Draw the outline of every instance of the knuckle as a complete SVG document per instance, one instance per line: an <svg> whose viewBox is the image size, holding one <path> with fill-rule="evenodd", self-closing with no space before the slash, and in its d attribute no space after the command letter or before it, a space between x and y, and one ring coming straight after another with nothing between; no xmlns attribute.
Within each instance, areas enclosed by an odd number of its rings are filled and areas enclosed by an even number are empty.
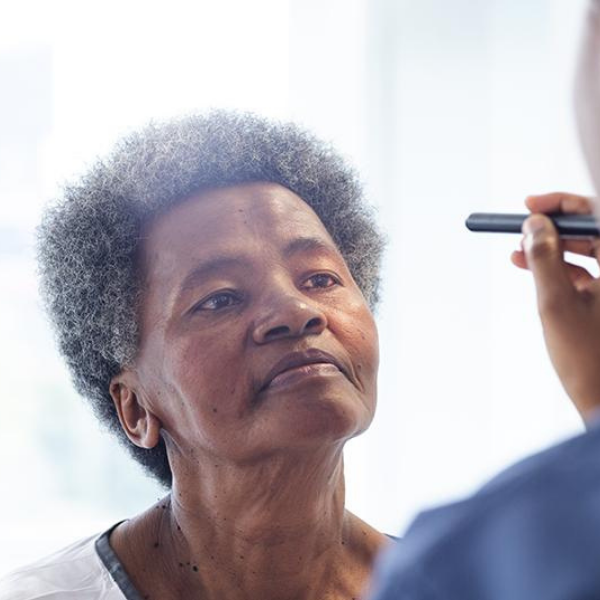
<svg viewBox="0 0 600 600"><path fill-rule="evenodd" d="M528 256L534 260L546 258L556 255L559 251L559 239L555 236L544 234L532 235L527 246Z"/></svg>
<svg viewBox="0 0 600 600"><path fill-rule="evenodd" d="M543 320L552 317L556 318L562 314L567 308L563 298L556 294L545 294L538 298L538 311Z"/></svg>
<svg viewBox="0 0 600 600"><path fill-rule="evenodd" d="M591 211L592 203L591 198L589 197L579 195L567 194L565 197L561 207L564 212L584 213L588 213Z"/></svg>

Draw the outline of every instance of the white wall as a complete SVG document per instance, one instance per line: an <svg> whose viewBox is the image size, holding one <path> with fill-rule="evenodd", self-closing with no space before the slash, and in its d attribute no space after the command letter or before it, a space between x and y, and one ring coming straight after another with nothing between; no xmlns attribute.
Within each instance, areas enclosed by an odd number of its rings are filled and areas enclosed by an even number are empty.
<svg viewBox="0 0 600 600"><path fill-rule="evenodd" d="M387 291L380 321L382 344L381 401L377 422L356 451L358 468L350 476L351 499L380 526L403 525L418 508L466 493L507 463L582 428L559 385L545 356L530 277L510 265L509 254L518 244L518 237L470 234L462 225L466 216L473 211L523 211L523 200L527 194L558 190L592 193L575 138L571 106L571 77L583 3L570 1L430 0L396 2L383 0L370 4L370 61L379 75L369 92L375 132L367 141L369 156L363 167L390 234L391 245L385 280Z"/></svg>

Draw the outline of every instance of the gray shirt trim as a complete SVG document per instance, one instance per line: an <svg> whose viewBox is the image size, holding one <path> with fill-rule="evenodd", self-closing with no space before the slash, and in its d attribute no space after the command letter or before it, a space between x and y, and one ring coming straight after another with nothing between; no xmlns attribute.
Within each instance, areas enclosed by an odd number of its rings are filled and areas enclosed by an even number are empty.
<svg viewBox="0 0 600 600"><path fill-rule="evenodd" d="M109 539L112 532L121 522L113 526L96 540L95 547L97 554L107 570L127 600L145 600L134 586L118 557L110 545Z"/></svg>

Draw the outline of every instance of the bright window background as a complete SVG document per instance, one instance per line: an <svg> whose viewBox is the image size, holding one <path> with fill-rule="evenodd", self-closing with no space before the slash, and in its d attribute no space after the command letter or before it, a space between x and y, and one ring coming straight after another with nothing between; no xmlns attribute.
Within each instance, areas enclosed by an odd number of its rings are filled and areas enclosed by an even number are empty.
<svg viewBox="0 0 600 600"><path fill-rule="evenodd" d="M358 166L390 240L386 264L384 301L378 316L381 341L380 411L370 431L347 447L348 508L387 533L400 531L419 508L466 494L497 470L525 454L582 429L550 367L544 351L530 277L510 266L509 253L519 243L516 237L469 234L462 224L468 212L491 210L520 211L526 194L555 190L592 192L575 137L571 105L571 77L584 0L259 0L140 2L56 2L0 0L0 260L3 292L0 296L0 369L3 390L0 417L0 530L0 573L146 508L162 493L99 428L75 393L56 351L36 293L33 234L43 203L123 134L150 119L218 106L248 109L270 116L297 120L334 144Z"/></svg>

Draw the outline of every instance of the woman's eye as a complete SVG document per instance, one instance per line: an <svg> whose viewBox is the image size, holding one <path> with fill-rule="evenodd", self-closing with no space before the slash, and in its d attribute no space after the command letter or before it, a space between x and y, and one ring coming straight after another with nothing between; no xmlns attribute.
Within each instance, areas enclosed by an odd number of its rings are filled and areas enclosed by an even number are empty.
<svg viewBox="0 0 600 600"><path fill-rule="evenodd" d="M309 289L324 288L328 288L339 284L339 281L333 276L329 274L325 273L319 273L321 274L316 274L308 278L304 287Z"/></svg>
<svg viewBox="0 0 600 600"><path fill-rule="evenodd" d="M227 291L225 292L219 292L214 294L194 307L194 311L214 311L230 307L238 304L242 301L239 295Z"/></svg>

